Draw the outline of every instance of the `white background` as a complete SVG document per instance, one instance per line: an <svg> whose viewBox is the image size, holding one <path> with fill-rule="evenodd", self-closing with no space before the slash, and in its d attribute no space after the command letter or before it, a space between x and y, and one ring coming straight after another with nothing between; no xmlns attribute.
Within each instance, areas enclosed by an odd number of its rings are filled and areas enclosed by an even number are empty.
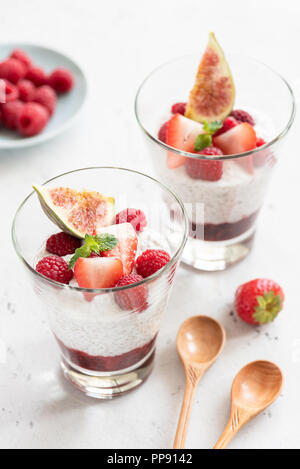
<svg viewBox="0 0 300 469"><path fill-rule="evenodd" d="M0 244L0 447L22 448L171 448L184 388L184 377L175 347L176 332L181 322L188 316L203 313L212 315L221 321L227 329L228 342L223 355L202 382L196 397L187 443L189 448L211 448L221 433L229 415L229 398L231 383L236 372L249 361L265 358L275 361L282 367L286 378L283 393L275 405L245 428L232 443L233 448L300 448L300 438L298 429L300 380L299 237L299 185L300 161L297 120L285 143L285 152L273 180L265 207L262 213L254 251L246 261L224 273L211 274L195 273L183 267L179 271L168 311L165 315L159 340L156 368L148 382L136 392L113 402L99 402L86 398L65 383L60 373L58 350L48 328L44 312L38 308L24 272L12 248L10 237L11 222L18 205L28 193L33 182L41 182L64 171L91 165L119 165L147 171L149 164L133 111L134 95L140 82L149 71L162 62L178 55L198 51L209 30L214 30L225 51L239 51L268 63L284 75L296 88L300 86L299 48L300 38L299 20L300 9L298 0L205 1L195 0L110 0L11 0L1 2L0 42L27 41L56 48L70 55L83 66L89 81L89 97L83 113L76 123L67 133L45 145L22 151L5 151L0 154L1 235ZM240 283L258 276L274 278L284 286L287 298L284 311L276 322L266 328L256 329L235 320L229 315L235 289Z"/></svg>

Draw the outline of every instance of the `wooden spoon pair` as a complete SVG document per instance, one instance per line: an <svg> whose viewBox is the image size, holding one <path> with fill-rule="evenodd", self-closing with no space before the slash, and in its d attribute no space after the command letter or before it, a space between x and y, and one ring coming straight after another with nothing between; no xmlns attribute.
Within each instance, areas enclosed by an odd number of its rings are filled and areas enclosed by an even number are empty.
<svg viewBox="0 0 300 469"><path fill-rule="evenodd" d="M226 338L225 330L215 319L205 316L196 316L188 319L182 324L177 337L177 349L185 370L186 384L184 398L173 448L178 449L184 448L186 439L188 425L195 392L198 384L205 373L213 364L222 352ZM225 449L239 430L276 400L282 390L283 378L281 370L273 363L266 361L257 361L247 365L236 376L233 383L231 395L231 413L229 421L221 437L213 449Z"/></svg>

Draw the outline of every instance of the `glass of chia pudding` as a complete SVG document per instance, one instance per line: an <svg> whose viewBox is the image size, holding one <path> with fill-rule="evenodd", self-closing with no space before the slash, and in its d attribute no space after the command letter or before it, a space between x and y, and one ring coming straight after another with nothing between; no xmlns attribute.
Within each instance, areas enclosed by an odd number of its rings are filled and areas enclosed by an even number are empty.
<svg viewBox="0 0 300 469"><path fill-rule="evenodd" d="M212 33L199 65L200 55L190 55L176 59L157 68L143 81L137 93L135 105L136 118L145 138L153 164L153 169L157 178L174 190L182 200L188 213L189 223L189 238L182 261L200 270L222 270L246 257L250 251L256 228L257 219L264 200L270 176L281 154L283 138L293 123L295 112L295 103L292 89L284 78L262 63L237 55L228 55L228 61Z"/></svg>
<svg viewBox="0 0 300 469"><path fill-rule="evenodd" d="M188 237L188 222L183 204L169 189L150 177L131 170L108 167L96 167L77 170L58 176L39 186L33 186L35 191L27 197L18 210L14 220L12 232L14 246L30 277L43 309L47 312L52 332L61 350L61 364L65 377L76 387L89 396L105 399L111 399L135 388L145 381L153 368L156 339L159 331L162 315L166 309L175 273Z"/></svg>

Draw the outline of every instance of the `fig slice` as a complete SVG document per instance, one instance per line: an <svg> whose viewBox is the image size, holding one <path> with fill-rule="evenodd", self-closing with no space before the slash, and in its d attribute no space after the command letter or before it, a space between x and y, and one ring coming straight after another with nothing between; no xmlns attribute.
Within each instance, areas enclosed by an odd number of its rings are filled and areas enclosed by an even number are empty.
<svg viewBox="0 0 300 469"><path fill-rule="evenodd" d="M79 191L64 187L49 187L37 185L32 186L37 193L42 209L51 221L55 223L61 230L74 236L83 239L86 233L94 237L102 228L114 223L115 213L115 203L114 199L110 197L106 197L95 191Z"/></svg>
<svg viewBox="0 0 300 469"><path fill-rule="evenodd" d="M230 69L227 63L223 52L212 31L209 36L208 45L199 65L197 73L194 87L191 91L185 114L187 118L203 123L205 119L208 123L218 120L222 121L233 109L235 98L235 89L233 80Z"/></svg>

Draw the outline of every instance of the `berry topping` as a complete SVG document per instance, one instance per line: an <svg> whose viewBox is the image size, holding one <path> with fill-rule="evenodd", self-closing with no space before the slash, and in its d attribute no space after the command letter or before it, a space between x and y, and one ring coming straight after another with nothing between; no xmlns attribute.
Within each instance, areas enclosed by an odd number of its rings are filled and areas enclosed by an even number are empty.
<svg viewBox="0 0 300 469"><path fill-rule="evenodd" d="M235 309L240 318L246 322L252 324L266 324L271 322L276 318L283 307L284 295L282 288L277 283L272 280L266 279L256 279L242 285L237 289L235 297Z"/></svg>
<svg viewBox="0 0 300 469"><path fill-rule="evenodd" d="M203 133L203 127L202 125L179 114L175 114L167 123L166 136L166 143L170 146L179 150L187 152L193 152L196 138L199 134ZM170 151L168 153L168 157L167 164L168 168L173 169L184 165L186 158L182 156Z"/></svg>
<svg viewBox="0 0 300 469"><path fill-rule="evenodd" d="M124 275L128 275L132 273L133 268L137 250L138 240L136 233L134 229L130 223L123 223L114 225L101 229L99 233L103 232L113 234L119 242L113 249L102 252L100 256L107 257L116 257L121 259L123 265L124 271Z"/></svg>
<svg viewBox="0 0 300 469"><path fill-rule="evenodd" d="M67 255L74 254L76 250L81 246L81 242L79 239L72 236L64 232L60 232L51 236L47 241L46 246L47 251L58 256L63 256Z"/></svg>
<svg viewBox="0 0 300 469"><path fill-rule="evenodd" d="M171 112L174 114L180 114L184 116L185 114L187 103L183 102L179 102L179 103L174 104L171 109Z"/></svg>
<svg viewBox="0 0 300 469"><path fill-rule="evenodd" d="M33 101L35 95L36 89L35 85L30 81L25 79L18 81L18 84L19 96L22 101L27 102Z"/></svg>
<svg viewBox="0 0 300 469"><path fill-rule="evenodd" d="M119 280L124 275L122 263L120 259L113 257L108 258L100 257L96 257L94 258L79 258L76 263L74 269L74 274L79 287L91 289L106 288L111 288L115 287ZM85 296L87 300L91 300L92 297Z"/></svg>
<svg viewBox="0 0 300 469"><path fill-rule="evenodd" d="M266 145L266 141L262 138L257 138L256 143L256 147L259 147L264 145L265 143Z"/></svg>
<svg viewBox="0 0 300 469"><path fill-rule="evenodd" d="M251 150L256 148L256 135L255 131L251 125L247 123L242 123L222 134L214 138L214 144L222 150L225 155L230 155L243 153ZM237 159L236 162L242 166L249 174L253 174L253 160L251 155L249 156Z"/></svg>
<svg viewBox="0 0 300 469"><path fill-rule="evenodd" d="M246 122L253 126L255 125L255 122L251 115L247 112L242 110L233 110L230 114L230 116L234 117L237 121L244 122Z"/></svg>
<svg viewBox="0 0 300 469"><path fill-rule="evenodd" d="M161 142L166 143L166 138L167 126L167 122L163 124L160 129L158 134L158 138Z"/></svg>
<svg viewBox="0 0 300 469"><path fill-rule="evenodd" d="M8 129L14 130L17 129L18 121L24 105L24 103L18 100L15 100L2 105L2 118L4 127Z"/></svg>
<svg viewBox="0 0 300 469"><path fill-rule="evenodd" d="M49 113L44 107L37 103L26 103L23 108L21 113L19 117L18 128L20 133L25 136L33 136L39 134L43 130L47 123L49 118Z"/></svg>
<svg viewBox="0 0 300 469"><path fill-rule="evenodd" d="M214 135L214 137L216 137L239 125L239 122L233 117L228 117L224 119L222 126Z"/></svg>
<svg viewBox="0 0 300 469"><path fill-rule="evenodd" d="M37 86L41 86L46 84L47 82L47 76L45 72L41 67L31 66L28 70L25 78L30 81L34 83Z"/></svg>
<svg viewBox="0 0 300 469"><path fill-rule="evenodd" d="M10 56L10 57L18 60L21 62L28 68L31 66L31 60L27 53L21 49L16 49L14 50L13 50Z"/></svg>
<svg viewBox="0 0 300 469"><path fill-rule="evenodd" d="M116 224L127 223L131 223L131 224L134 228L136 232L141 232L146 228L147 224L147 220L145 215L143 211L132 208L131 208L124 210L117 214L116 217Z"/></svg>
<svg viewBox="0 0 300 469"><path fill-rule="evenodd" d="M48 111L51 117L56 107L57 99L56 94L53 89L49 86L45 85L38 88L35 93L33 101L38 103L45 107Z"/></svg>
<svg viewBox="0 0 300 469"><path fill-rule="evenodd" d="M145 251L137 258L136 263L136 269L138 274L145 278L149 277L158 271L166 265L171 259L169 254L163 250L155 249L150 249Z"/></svg>
<svg viewBox="0 0 300 469"><path fill-rule="evenodd" d="M0 78L6 79L12 83L15 84L21 79L25 77L26 73L26 68L24 64L18 60L14 58L10 58L0 63Z"/></svg>
<svg viewBox="0 0 300 469"><path fill-rule="evenodd" d="M115 293L115 300L122 310L131 310L141 312L147 308L147 288L144 284L139 286L135 287L118 292ZM134 284L143 280L143 276L132 274L122 277L117 284L116 287L122 287Z"/></svg>
<svg viewBox="0 0 300 469"><path fill-rule="evenodd" d="M198 179L210 181L217 181L221 179L223 174L223 161L217 160L199 160L195 158L188 158L186 165L186 171L189 176L194 179ZM223 154L221 150L215 147L208 147L197 153L203 155L212 156L214 155L218 156L222 156Z"/></svg>
<svg viewBox="0 0 300 469"><path fill-rule="evenodd" d="M8 81L9 80L5 80L5 92L6 94L5 99L6 103L17 100L19 97L19 92L17 86L16 86Z"/></svg>
<svg viewBox="0 0 300 469"><path fill-rule="evenodd" d="M72 88L74 83L74 79L72 73L68 70L64 68L57 68L57 69L53 71L50 75L48 79L48 84L58 93L64 93L70 91Z"/></svg>
<svg viewBox="0 0 300 469"><path fill-rule="evenodd" d="M60 257L56 256L48 256L39 261L36 267L36 271L48 278L56 281L61 283L68 284L73 277L73 272L68 269L68 265L65 260Z"/></svg>

